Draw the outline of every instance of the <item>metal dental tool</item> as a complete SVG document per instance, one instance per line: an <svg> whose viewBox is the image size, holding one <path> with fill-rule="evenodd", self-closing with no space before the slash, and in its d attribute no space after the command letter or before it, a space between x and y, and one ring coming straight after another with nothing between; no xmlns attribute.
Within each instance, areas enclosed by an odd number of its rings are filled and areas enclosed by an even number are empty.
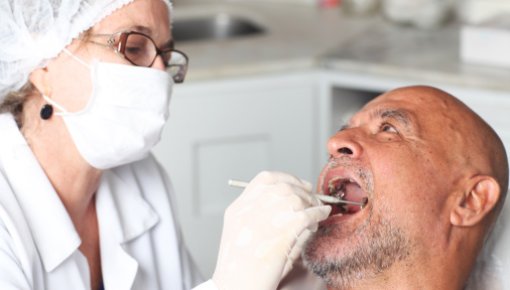
<svg viewBox="0 0 510 290"><path fill-rule="evenodd" d="M360 206L360 208L364 208L368 201L367 197L363 199L362 202L357 202L340 199L336 197L326 195L322 194L314 194L315 197L324 203L331 204L336 204L351 205ZM234 187L244 188L249 184L246 182L235 180L229 179L231 180L228 180L228 185Z"/></svg>

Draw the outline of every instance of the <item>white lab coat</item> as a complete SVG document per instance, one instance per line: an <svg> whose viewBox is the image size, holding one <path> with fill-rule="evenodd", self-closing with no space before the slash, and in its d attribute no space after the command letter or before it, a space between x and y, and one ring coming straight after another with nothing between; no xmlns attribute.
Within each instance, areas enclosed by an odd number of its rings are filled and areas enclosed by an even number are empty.
<svg viewBox="0 0 510 290"><path fill-rule="evenodd" d="M90 281L87 260L78 249L81 242L67 212L19 130L10 114L0 114L0 290L18 289L51 290L90 290ZM96 197L96 202L100 236L101 260L104 286L106 290L149 289L188 290L200 280L184 245L172 209L172 188L166 174L153 157L153 155L140 161L104 172ZM206 290L217 289L209 282L199 288Z"/></svg>

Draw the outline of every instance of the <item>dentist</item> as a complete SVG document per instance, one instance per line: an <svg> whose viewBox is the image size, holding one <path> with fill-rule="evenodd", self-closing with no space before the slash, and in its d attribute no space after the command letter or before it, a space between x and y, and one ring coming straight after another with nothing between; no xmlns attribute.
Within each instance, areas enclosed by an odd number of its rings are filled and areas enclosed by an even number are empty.
<svg viewBox="0 0 510 290"><path fill-rule="evenodd" d="M167 115L172 86L185 80L188 61L187 56L174 48L170 27L171 3L160 0L0 0L0 289L68 290L191 289L201 282L184 246L173 208L172 186L165 173L149 151L159 140ZM217 266L212 278L194 289L221 290L248 289L258 290L275 289L299 254L303 242L330 211L330 207L321 205L310 195L311 185L286 174L265 172L255 177L240 197L227 209Z"/></svg>

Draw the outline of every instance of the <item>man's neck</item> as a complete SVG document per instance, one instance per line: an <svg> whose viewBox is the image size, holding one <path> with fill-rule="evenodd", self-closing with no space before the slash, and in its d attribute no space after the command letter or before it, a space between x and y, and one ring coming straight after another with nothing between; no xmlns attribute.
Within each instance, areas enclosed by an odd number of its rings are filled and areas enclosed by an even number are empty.
<svg viewBox="0 0 510 290"><path fill-rule="evenodd" d="M395 265L374 277L356 281L350 287L336 288L328 285L328 290L364 290L368 289L375 290L406 290L410 289L417 290L423 289L424 290L432 289L437 290L463 290L470 274L464 274L466 271L459 266L462 261L457 260L437 259L431 259L429 258L427 262L426 258L416 262L404 261Z"/></svg>

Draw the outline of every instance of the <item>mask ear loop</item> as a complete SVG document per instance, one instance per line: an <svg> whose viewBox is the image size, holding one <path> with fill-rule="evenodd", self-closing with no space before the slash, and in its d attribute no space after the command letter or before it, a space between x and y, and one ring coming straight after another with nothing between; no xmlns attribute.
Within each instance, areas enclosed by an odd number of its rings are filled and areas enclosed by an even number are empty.
<svg viewBox="0 0 510 290"><path fill-rule="evenodd" d="M45 120L49 119L53 113L53 106L62 112L60 112L54 113L57 115L61 115L69 112L65 109L65 108L54 101L44 94L42 94L43 99L49 104L45 104L41 110L41 118Z"/></svg>
<svg viewBox="0 0 510 290"><path fill-rule="evenodd" d="M64 47L63 52L67 54L75 60L86 67L90 69L91 68L90 65L83 60L77 56L75 55L66 48L65 49Z"/></svg>
<svg viewBox="0 0 510 290"><path fill-rule="evenodd" d="M44 94L42 94L43 99L47 102L42 108L40 112L40 116L43 120L47 120L50 119L54 112L54 111L53 107L57 107L56 108L61 111L54 114L57 115L62 115L69 112L65 109L65 108L54 101ZM63 52L67 54L79 63L90 69L90 65L72 53L66 48L65 49L64 47Z"/></svg>
<svg viewBox="0 0 510 290"><path fill-rule="evenodd" d="M67 110L44 94L42 94L43 99L47 102L41 109L40 114L41 119L46 120L50 119L52 116L54 112L53 106L54 108L54 106L62 112L58 112L54 114L58 115L62 115L62 114L67 112Z"/></svg>

